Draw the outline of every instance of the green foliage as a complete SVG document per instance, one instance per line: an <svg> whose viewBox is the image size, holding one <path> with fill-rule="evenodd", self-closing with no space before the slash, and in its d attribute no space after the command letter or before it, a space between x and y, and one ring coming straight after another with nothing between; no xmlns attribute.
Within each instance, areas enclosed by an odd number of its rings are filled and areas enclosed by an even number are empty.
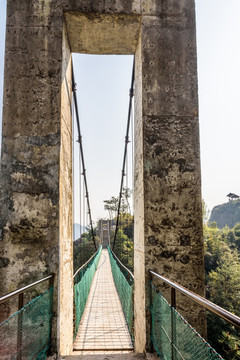
<svg viewBox="0 0 240 360"><path fill-rule="evenodd" d="M240 224L237 224L233 229L234 234L236 239L240 239Z"/></svg>
<svg viewBox="0 0 240 360"><path fill-rule="evenodd" d="M211 228L216 229L217 227L217 222L213 221L215 222L211 222L209 226Z"/></svg>
<svg viewBox="0 0 240 360"><path fill-rule="evenodd" d="M112 221L113 217L117 216L118 204L118 198L112 196L111 199L107 200L104 200L104 210L108 211L109 215L109 217Z"/></svg>
<svg viewBox="0 0 240 360"><path fill-rule="evenodd" d="M240 317L240 271L239 252L238 235L240 231L239 224L230 230L227 226L222 229L218 229L215 224L208 227L205 223L204 228L205 263L206 282L207 296L211 301ZM240 359L239 340L239 335L237 330L232 326L213 314L208 314L208 340L213 347L227 360Z"/></svg>
<svg viewBox="0 0 240 360"><path fill-rule="evenodd" d="M240 356L239 349L239 335L235 328L225 321L219 318L215 314L209 313L207 317L208 341L212 345L216 351L222 355L225 360L233 360L240 359L239 354Z"/></svg>
<svg viewBox="0 0 240 360"><path fill-rule="evenodd" d="M104 210L108 211L110 220L117 216L119 202L119 198L113 196L108 200L104 200ZM125 187L123 187L122 191L121 206L121 210L120 208L121 213L126 213L130 212L129 198L131 197L132 192L129 188Z"/></svg>
<svg viewBox="0 0 240 360"><path fill-rule="evenodd" d="M133 272L133 253L134 251L133 246L134 246L133 241L133 216L129 214L121 214L120 216L118 233L117 234L116 241L114 249L114 252L120 260L127 268ZM113 241L113 236L112 234L111 240Z"/></svg>
<svg viewBox="0 0 240 360"><path fill-rule="evenodd" d="M91 285L100 257L102 248L101 246L90 261L83 267L81 269L74 277L74 339L76 337L80 323L81 318L84 311Z"/></svg>
<svg viewBox="0 0 240 360"><path fill-rule="evenodd" d="M80 238L74 242L73 246L74 260L74 273L84 264L88 261L91 256L96 252L92 238L92 236L90 228L87 228L85 233L81 234ZM100 239L96 236L95 235L95 239L97 247L98 248L100 244Z"/></svg>
<svg viewBox="0 0 240 360"><path fill-rule="evenodd" d="M0 323L0 359L46 359L47 352L51 345L51 330L53 313L52 315L53 288L51 286L49 289L26 304L18 311L13 314L7 319ZM21 339L21 347L16 346L19 335Z"/></svg>
<svg viewBox="0 0 240 360"><path fill-rule="evenodd" d="M210 211L207 207L207 205L205 201L203 199L202 202L202 211L203 223L206 224L208 220L209 219Z"/></svg>
<svg viewBox="0 0 240 360"><path fill-rule="evenodd" d="M224 350L226 359L240 359L240 340L239 336L234 335L230 335L229 332L223 331L222 334L222 338L220 339L220 343L221 343Z"/></svg>
<svg viewBox="0 0 240 360"><path fill-rule="evenodd" d="M156 290L155 286L151 283L151 291L152 305L150 310L151 312L151 337L154 349L160 358L168 360L172 359L177 360L183 359L206 360L213 360L222 359L208 343L204 340L199 335L185 320L176 309L172 308L160 292Z"/></svg>
<svg viewBox="0 0 240 360"><path fill-rule="evenodd" d="M132 194L131 188L123 187L122 192L121 204L119 217L118 222L118 230L114 247L114 252L122 263L130 270L133 272L133 217L130 213L129 197L130 198ZM112 196L111 199L104 201L104 209L108 211L109 213L110 220L113 220L115 215L115 220L117 220L117 216L119 201L119 199ZM114 237L114 231L110 236L111 248L113 247Z"/></svg>
<svg viewBox="0 0 240 360"><path fill-rule="evenodd" d="M204 235L205 257L205 272L207 276L210 271L211 271L216 269L222 259L226 253L231 253L231 250L228 244L227 237L229 231L227 227L222 230L220 230L216 227L207 227L205 224L204 229Z"/></svg>
<svg viewBox="0 0 240 360"><path fill-rule="evenodd" d="M113 256L111 251L108 246L108 249L111 265L112 272L115 285L117 289L118 293L124 313L133 342L134 340L134 321L133 300L134 282L133 278L130 277L125 274L124 273L123 269L116 260Z"/></svg>
<svg viewBox="0 0 240 360"><path fill-rule="evenodd" d="M237 254L234 252L226 252L222 257L218 263L216 269L211 271L208 276L208 290L212 301L218 304L229 311L237 313L238 317L240 314L240 281L239 283L240 275L240 267Z"/></svg>
<svg viewBox="0 0 240 360"><path fill-rule="evenodd" d="M129 198L131 197L132 191L128 188L124 187L122 191L121 207L121 211L122 213L126 213L130 212Z"/></svg>
<svg viewBox="0 0 240 360"><path fill-rule="evenodd" d="M227 235L227 239L230 245L233 244L234 244L235 239L236 241L235 235L233 230L229 230L228 234Z"/></svg>
<svg viewBox="0 0 240 360"><path fill-rule="evenodd" d="M114 249L114 251L117 256L120 260L127 268L133 272L133 240L129 239L127 235L125 235L122 229L119 229L118 232L116 239L116 245Z"/></svg>

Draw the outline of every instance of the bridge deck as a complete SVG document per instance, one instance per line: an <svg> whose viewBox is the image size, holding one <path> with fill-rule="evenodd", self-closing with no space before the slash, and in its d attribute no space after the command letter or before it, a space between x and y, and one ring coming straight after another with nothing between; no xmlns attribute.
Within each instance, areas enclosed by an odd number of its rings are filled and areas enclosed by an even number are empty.
<svg viewBox="0 0 240 360"><path fill-rule="evenodd" d="M118 295L113 280L109 256L107 250L103 249L95 275L92 284L85 310L82 317L78 333L74 343L73 351L120 350L133 350L131 339Z"/></svg>

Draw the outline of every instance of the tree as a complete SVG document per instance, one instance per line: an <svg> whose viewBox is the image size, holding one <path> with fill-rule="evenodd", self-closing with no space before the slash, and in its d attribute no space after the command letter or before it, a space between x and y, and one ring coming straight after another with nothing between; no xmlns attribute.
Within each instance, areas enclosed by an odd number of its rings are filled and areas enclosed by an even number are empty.
<svg viewBox="0 0 240 360"><path fill-rule="evenodd" d="M218 265L216 269L211 271L208 275L208 289L210 300L229 311L236 313L239 317L240 313L240 281L239 283L240 275L240 266L238 258L238 255L235 250L234 252L229 251L224 253L218 262Z"/></svg>
<svg viewBox="0 0 240 360"><path fill-rule="evenodd" d="M203 199L202 202L202 210L203 224L207 224L207 223L209 219L210 214L210 210L209 210L205 201Z"/></svg>
<svg viewBox="0 0 240 360"><path fill-rule="evenodd" d="M236 224L238 225L234 226L233 230L235 237L235 238L240 240L240 224Z"/></svg>
<svg viewBox="0 0 240 360"><path fill-rule="evenodd" d="M126 213L130 213L131 211L130 212L129 198L131 197L132 193L132 192L129 188L125 187L124 187L122 191L121 208L121 212Z"/></svg>
<svg viewBox="0 0 240 360"><path fill-rule="evenodd" d="M205 265L207 297L213 302L231 312L240 315L240 286L239 279L240 275L239 250L235 236L234 229L230 229L227 226L222 229L218 229L215 223L208 227L206 223L204 227ZM213 347L226 359L231 360L236 359L240 359L239 342L239 335L234 327L210 312L207 317L208 333L208 340Z"/></svg>
<svg viewBox="0 0 240 360"><path fill-rule="evenodd" d="M130 213L129 197L130 199L132 192L128 187L124 187L122 191L121 206L119 215L118 228L114 249L115 253L121 262L133 272L133 224L134 222L133 217ZM109 213L110 220L116 219L118 209L119 199L113 196L112 196L110 200L104 200L104 209L108 211ZM113 244L114 236L114 232L112 232L110 236L111 244Z"/></svg>
<svg viewBox="0 0 240 360"><path fill-rule="evenodd" d="M117 216L119 202L119 198L113 196L108 200L104 200L104 210L108 211L110 220ZM130 198L132 193L131 189L127 188L128 187L123 187L122 191L121 204L120 212L123 213L130 213L130 211L129 198Z"/></svg>
<svg viewBox="0 0 240 360"><path fill-rule="evenodd" d="M237 253L233 252L234 253L226 253L221 259L218 267L209 273L208 278L208 291L210 300L225 309L239 316L240 314L240 285L239 281L240 275L240 266ZM240 359L239 340L239 335L234 327L220 319L211 313L208 317L208 339L215 349L223 355L225 359Z"/></svg>
<svg viewBox="0 0 240 360"><path fill-rule="evenodd" d="M114 252L119 259L129 270L133 272L133 239L130 238L123 232L126 231L126 228L119 228L116 239L116 244L114 250Z"/></svg>
<svg viewBox="0 0 240 360"><path fill-rule="evenodd" d="M96 250L92 239L92 235L91 228L87 226L85 233L82 233L79 239L74 242L73 246L74 266L74 272L76 272L80 267L86 263L95 252ZM100 244L100 239L96 236L95 235L95 240L97 247L98 248ZM96 233L96 227L93 232Z"/></svg>
<svg viewBox="0 0 240 360"><path fill-rule="evenodd" d="M206 224L204 227L204 243L205 253L204 257L205 261L205 268L206 280L208 279L207 276L211 271L216 269L219 264L220 261L223 257L225 253L231 253L231 250L228 245L227 238L228 231L227 228L220 230L216 227L208 227Z"/></svg>
<svg viewBox="0 0 240 360"><path fill-rule="evenodd" d="M109 212L109 216L110 220L117 216L118 206L119 199L113 196L112 196L110 200L104 200L104 210L108 211Z"/></svg>

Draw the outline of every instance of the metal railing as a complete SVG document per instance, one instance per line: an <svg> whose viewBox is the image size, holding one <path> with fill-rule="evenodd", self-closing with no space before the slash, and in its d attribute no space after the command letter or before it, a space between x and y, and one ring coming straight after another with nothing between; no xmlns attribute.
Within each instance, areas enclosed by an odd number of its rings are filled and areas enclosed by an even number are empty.
<svg viewBox="0 0 240 360"><path fill-rule="evenodd" d="M100 246L98 250L91 256L89 260L78 269L73 276L74 287L73 300L73 310L74 330L73 328L74 334L74 341L77 334L80 322L87 300L91 285L98 263L100 257L102 246Z"/></svg>
<svg viewBox="0 0 240 360"><path fill-rule="evenodd" d="M176 291L178 291L189 298L194 302L235 326L240 327L240 318L237 316L195 293L189 290L175 282L170 280L165 277L160 275L153 271L149 270L151 284L154 277L169 285L171 290L170 306L153 284L151 286L151 293L155 294L159 297L154 306L153 294L150 299L151 305L151 334L152 344L157 352L160 354L166 350L168 346L169 354L173 360L180 358L183 359L191 358L202 359L223 359L187 322L176 310ZM158 340L159 334L163 334L164 339L168 338L165 343ZM158 310L158 300L164 310ZM178 339L180 333L185 339ZM189 348L194 349L195 353L193 354ZM198 358L198 350L202 354ZM166 346L166 342L170 345ZM185 351L185 356L183 356L184 352ZM160 325L160 331L158 330ZM188 349L188 354L186 351Z"/></svg>
<svg viewBox="0 0 240 360"><path fill-rule="evenodd" d="M206 309L217 315L223 319L236 326L240 328L240 317L237 316L226 310L206 299L189 290L173 281L170 280L165 277L160 275L153 271L149 270L150 275L155 277L161 280L171 286L171 305L172 307L176 307L176 291L174 290L177 290L188 297L196 303L197 303L202 306Z"/></svg>
<svg viewBox="0 0 240 360"><path fill-rule="evenodd" d="M133 343L134 341L134 299L133 301L134 293L134 276L130 270L125 266L121 262L108 245L108 250L110 258L112 273L114 281L119 297L128 327Z"/></svg>
<svg viewBox="0 0 240 360"><path fill-rule="evenodd" d="M113 256L117 262L119 266L124 274L128 281L130 281L130 283L133 283L134 281L134 274L122 263L110 247L109 248L109 249L111 252Z"/></svg>
<svg viewBox="0 0 240 360"><path fill-rule="evenodd" d="M5 295L1 297L0 298L0 304L1 304L10 299L18 295L19 296L18 301L21 304L17 306L19 311L23 306L23 296L24 292L37 285L48 280L49 280L49 286L50 288L53 284L54 275L52 274L48 276L28 285L18 289Z"/></svg>
<svg viewBox="0 0 240 360"><path fill-rule="evenodd" d="M85 268L85 269L87 268L89 264L96 255L98 253L99 249L90 257L90 259L85 263L74 273L73 278L74 280L78 274Z"/></svg>
<svg viewBox="0 0 240 360"><path fill-rule="evenodd" d="M18 312L17 327L16 332L17 330L16 343L17 343L16 347L18 352L17 359L21 359L22 357L21 351L23 343L22 332L23 334L23 314L21 310L24 306L24 293L30 289L46 281L49 281L49 285L48 289L52 288L53 287L54 275L52 274L50 275L32 283L0 297L0 304L2 304L11 299L14 297L18 296ZM50 310L51 315L53 312L53 302L51 301ZM51 330L52 324L50 324L50 340L51 338ZM31 334L28 335L31 336Z"/></svg>

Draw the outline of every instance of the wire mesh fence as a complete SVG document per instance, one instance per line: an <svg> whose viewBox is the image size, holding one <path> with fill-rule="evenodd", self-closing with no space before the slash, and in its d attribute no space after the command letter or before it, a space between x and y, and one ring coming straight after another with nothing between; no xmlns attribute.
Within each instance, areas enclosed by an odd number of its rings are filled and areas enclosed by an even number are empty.
<svg viewBox="0 0 240 360"><path fill-rule="evenodd" d="M180 314L175 308L170 306L170 305L160 292L158 292L152 283L151 287L152 295L151 315L152 319L151 339L155 350L162 360L182 360L186 359L203 360L212 360L223 359L197 332Z"/></svg>
<svg viewBox="0 0 240 360"><path fill-rule="evenodd" d="M81 268L74 278L74 341L78 331L81 318L84 311L88 296L93 278L98 265L102 249L102 246L96 253L86 265Z"/></svg>
<svg viewBox="0 0 240 360"><path fill-rule="evenodd" d="M112 273L114 281L120 300L122 307L128 326L129 331L131 335L132 340L134 343L134 314L133 301L134 283L134 279L126 273L124 274L121 270L109 247L108 246L108 250L111 264Z"/></svg>
<svg viewBox="0 0 240 360"><path fill-rule="evenodd" d="M0 358L5 360L12 359L45 359L47 351L50 347L51 338L52 312L53 290L52 285L47 291L32 300L4 321L0 323Z"/></svg>

